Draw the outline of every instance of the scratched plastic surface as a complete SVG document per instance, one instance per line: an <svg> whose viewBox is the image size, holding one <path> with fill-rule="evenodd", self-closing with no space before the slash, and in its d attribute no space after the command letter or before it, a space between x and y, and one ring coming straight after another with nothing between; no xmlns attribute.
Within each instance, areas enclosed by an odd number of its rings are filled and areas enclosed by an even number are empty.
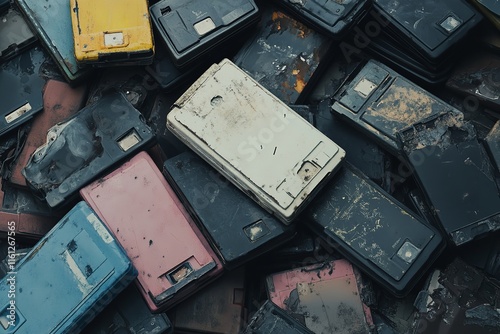
<svg viewBox="0 0 500 334"><path fill-rule="evenodd" d="M491 233L500 229L500 194L495 182L493 166L485 149L477 139L476 132L472 124L464 121L463 116L460 112L451 112L415 125L399 134L403 145L404 152L414 171L415 176L431 207L433 213L454 244L460 245Z"/></svg>
<svg viewBox="0 0 500 334"><path fill-rule="evenodd" d="M152 20L161 37L162 41L167 47L172 59L177 66L183 67L201 58L208 52L216 48L228 40L236 37L256 23L259 19L259 12L254 0L213 0L209 1L201 0L162 0L150 7Z"/></svg>
<svg viewBox="0 0 500 334"><path fill-rule="evenodd" d="M23 187L27 186L26 181L21 172L28 162L29 158L36 149L45 143L47 132L50 128L58 123L63 121L79 111L83 105L86 92L86 86L82 85L77 88L73 88L67 83L55 80L48 80L43 91L43 101L44 109L33 121L29 132L23 147L18 157L13 163L11 167L11 175L7 178L10 183Z"/></svg>
<svg viewBox="0 0 500 334"><path fill-rule="evenodd" d="M152 314L135 285L131 284L114 299L82 332L82 334L172 334L173 327L168 317L164 314Z"/></svg>
<svg viewBox="0 0 500 334"><path fill-rule="evenodd" d="M154 138L152 131L146 124L142 116L126 99L124 95L115 91L110 91L97 102L86 107L67 120L54 126L48 131L46 143L34 152L22 172L31 188L38 192L52 208L62 204L76 194L79 189L97 178L106 170L121 160L131 156L143 148L151 145Z"/></svg>
<svg viewBox="0 0 500 334"><path fill-rule="evenodd" d="M206 234L213 247L217 251L224 263L226 268L234 268L263 253L277 247L284 242L292 238L294 230L293 226L287 227L233 185L209 165L193 153L186 152L165 162L164 169L165 174L179 194L181 198L185 199L188 209Z"/></svg>
<svg viewBox="0 0 500 334"><path fill-rule="evenodd" d="M272 5L262 6L262 17L255 31L238 53L234 56L233 61L273 94L279 98L287 104L299 104L304 102L315 80L319 77L322 67L327 65L329 61L329 51L333 42L328 38L282 12Z"/></svg>
<svg viewBox="0 0 500 334"><path fill-rule="evenodd" d="M437 59L442 56L458 43L476 26L481 22L482 17L475 9L475 8L464 0L451 0L435 1L431 0L409 1L379 0L374 0L375 7L383 16L389 20L399 36L401 38L408 43L419 53L431 59Z"/></svg>
<svg viewBox="0 0 500 334"><path fill-rule="evenodd" d="M154 54L154 45L152 29L148 9L148 0L140 0L126 1L120 0L69 0L72 26L73 30L75 54L78 62L102 65L150 64Z"/></svg>
<svg viewBox="0 0 500 334"><path fill-rule="evenodd" d="M286 224L291 222L339 167L345 156L345 151L306 121L229 60L225 59L221 63L212 65L176 102L167 117L167 128L223 175Z"/></svg>
<svg viewBox="0 0 500 334"><path fill-rule="evenodd" d="M300 268L271 275L267 277L266 284L270 300L279 307L296 316L304 319L306 327L316 334L327 334L331 333L344 334L353 334L374 333L374 327L370 309L364 303L361 298L363 286L360 275L355 271L350 263L345 260L339 260L325 263Z"/></svg>
<svg viewBox="0 0 500 334"><path fill-rule="evenodd" d="M339 115L375 139L387 149L394 153L399 152L396 136L397 131L434 115L443 113L454 108L418 86L379 62L370 60L342 86L334 98L336 101L332 107L333 112Z"/></svg>
<svg viewBox="0 0 500 334"><path fill-rule="evenodd" d="M312 229L322 237L339 245L338 251L362 270L395 295L400 296L406 295L430 266L443 249L443 240L438 231L415 216L401 204L352 167L345 166L337 174L305 211L304 218Z"/></svg>
<svg viewBox="0 0 500 334"><path fill-rule="evenodd" d="M500 319L497 306L500 305L500 282L485 275L480 271L466 264L461 259L455 259L444 271L435 270L429 278L425 288L420 293L415 303L417 310L411 334L494 334L500 333Z"/></svg>
<svg viewBox="0 0 500 334"><path fill-rule="evenodd" d="M371 7L371 0L349 0L345 1L331 0L278 0L278 3L290 10L301 20L312 26L316 27L324 33L334 38L338 39L343 37L351 27L357 23L365 16L367 9Z"/></svg>
<svg viewBox="0 0 500 334"><path fill-rule="evenodd" d="M79 66L76 61L74 49L74 43L70 11L70 2L67 0L53 0L49 1L31 0L15 0L19 8L23 13L34 32L36 33L48 51L56 61L63 74L68 81L72 82L83 79L84 76L90 73L89 68Z"/></svg>
<svg viewBox="0 0 500 334"><path fill-rule="evenodd" d="M0 63L9 59L23 51L35 42L37 39L20 13L10 8L5 14L0 17Z"/></svg>
<svg viewBox="0 0 500 334"><path fill-rule="evenodd" d="M222 267L199 230L194 224L174 192L152 160L146 153L141 152L116 170L81 190L80 194L100 216L125 249L132 262L139 272L137 283L150 309L155 312L160 312L172 306L200 289L207 283L222 273Z"/></svg>
<svg viewBox="0 0 500 334"><path fill-rule="evenodd" d="M37 46L0 65L0 136L14 129L27 121L43 109L42 90L45 84L39 73L41 66L46 60L49 57L41 47Z"/></svg>
<svg viewBox="0 0 500 334"><path fill-rule="evenodd" d="M15 301L16 311L15 327L5 326L9 303L8 293L9 287L7 280L10 275L3 279L0 285L0 333L76 333L95 317L98 313L136 277L137 273L124 251L113 238L105 226L91 209L81 201L43 238L35 246L17 265ZM49 306L51 312L41 312Z"/></svg>
<svg viewBox="0 0 500 334"><path fill-rule="evenodd" d="M243 332L243 334L266 334L270 333L277 334L314 334L297 320L275 305L270 301L266 301L254 315L250 321L247 327Z"/></svg>

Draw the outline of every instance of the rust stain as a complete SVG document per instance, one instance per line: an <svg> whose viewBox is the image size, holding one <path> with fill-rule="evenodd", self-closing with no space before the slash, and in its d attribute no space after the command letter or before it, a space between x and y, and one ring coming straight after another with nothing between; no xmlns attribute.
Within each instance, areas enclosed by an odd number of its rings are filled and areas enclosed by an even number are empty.
<svg viewBox="0 0 500 334"><path fill-rule="evenodd" d="M379 117L388 121L397 123L411 125L429 116L434 112L432 107L436 101L422 91L416 90L408 87L392 86L383 100L376 104L371 105L367 110L375 117ZM392 129L396 132L400 127Z"/></svg>
<svg viewBox="0 0 500 334"><path fill-rule="evenodd" d="M296 60L296 64L295 68L292 72L292 75L296 76L295 77L295 81L294 88L299 94L303 91L307 83L307 81L305 77L309 72L311 68L309 64L304 60L303 59L301 55L299 55Z"/></svg>
<svg viewBox="0 0 500 334"><path fill-rule="evenodd" d="M313 33L312 30L300 22L293 19L281 12L275 11L272 15L272 21L274 22L275 28L278 31L283 30L281 29L294 31L294 32L299 38L303 39Z"/></svg>

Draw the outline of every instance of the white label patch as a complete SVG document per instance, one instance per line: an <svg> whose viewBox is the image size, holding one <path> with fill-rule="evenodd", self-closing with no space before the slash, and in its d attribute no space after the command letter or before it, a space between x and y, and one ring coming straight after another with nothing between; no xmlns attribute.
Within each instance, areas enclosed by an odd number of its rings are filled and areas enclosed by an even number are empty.
<svg viewBox="0 0 500 334"><path fill-rule="evenodd" d="M14 121L26 113L32 110L32 108L30 104L28 103L23 106L19 108L13 112L4 117L7 123L10 123Z"/></svg>
<svg viewBox="0 0 500 334"><path fill-rule="evenodd" d="M105 33L104 36L104 42L105 46L110 47L123 45L124 43L124 37L123 33Z"/></svg>
<svg viewBox="0 0 500 334"><path fill-rule="evenodd" d="M82 292L83 296L86 296L92 289L92 285L89 284L85 276L79 268L75 261L71 255L68 251L69 250L65 250L63 254L66 262L74 275L75 278L78 283L78 287L81 292Z"/></svg>

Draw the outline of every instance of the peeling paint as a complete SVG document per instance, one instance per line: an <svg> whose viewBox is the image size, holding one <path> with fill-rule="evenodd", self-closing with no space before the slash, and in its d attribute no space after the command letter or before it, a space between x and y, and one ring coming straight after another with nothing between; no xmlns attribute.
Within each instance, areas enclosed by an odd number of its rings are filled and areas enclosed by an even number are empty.
<svg viewBox="0 0 500 334"><path fill-rule="evenodd" d="M101 221L97 218L95 214L91 213L93 214L87 215L87 219L92 225L98 234L103 240L106 244L108 244L114 241L114 239L110 234L107 229L103 226Z"/></svg>
<svg viewBox="0 0 500 334"><path fill-rule="evenodd" d="M348 254L347 258L353 257L371 270L377 272L378 280L384 283L386 287L398 291L408 291L416 281L420 268L428 265L427 261L432 262L430 254L442 251L442 240L436 230L423 223L397 202L351 167L344 167L336 176L332 182L314 203L309 206L305 213L305 218L315 231L320 232L320 236L339 244L341 251Z"/></svg>
<svg viewBox="0 0 500 334"><path fill-rule="evenodd" d="M461 260L456 259L443 271L435 270L421 293L418 302L418 311L415 315L415 320L412 327L420 333L425 334L441 334L449 333L466 334L470 333L481 334L490 334L497 333L500 328L500 314L497 307L500 301L500 286L498 282L489 278L473 267L466 264Z"/></svg>
<svg viewBox="0 0 500 334"><path fill-rule="evenodd" d="M280 307L296 315L304 318L306 327L315 333L321 334L340 333L354 333L358 334L367 333L373 333L374 327L369 307L361 302L361 290L369 287L364 285L358 272L344 259L273 274L266 279L270 300ZM367 290L363 294L368 295Z"/></svg>
<svg viewBox="0 0 500 334"><path fill-rule="evenodd" d="M353 73L335 95L336 101L332 107L333 111L370 135L386 148L396 154L399 150L396 136L398 131L402 130L413 124L435 115L441 114L454 108L406 79L381 63L370 60L358 72Z"/></svg>
<svg viewBox="0 0 500 334"><path fill-rule="evenodd" d="M69 119L52 127L48 132L46 143L35 150L22 172L30 186L44 196L49 206L54 207L60 205L82 187L93 179L110 166L148 145L154 138L152 131L145 123L141 114L126 99L123 95L115 91L110 91L96 103L88 106ZM141 141L127 151L120 149L116 141L130 133L131 129L140 137Z"/></svg>
<svg viewBox="0 0 500 334"><path fill-rule="evenodd" d="M275 10L273 6L268 4L262 8L262 19L255 33L234 57L234 62L275 95L287 104L296 104L304 101L308 93L307 84L319 75L320 64L325 63L328 52L332 44L330 40L280 11Z"/></svg>
<svg viewBox="0 0 500 334"><path fill-rule="evenodd" d="M83 274L73 258L68 251L67 249L63 254L63 257L67 264L69 268L73 274L78 286L78 288L82 294L82 298L86 296L91 292L94 287L90 285L86 278L87 277Z"/></svg>

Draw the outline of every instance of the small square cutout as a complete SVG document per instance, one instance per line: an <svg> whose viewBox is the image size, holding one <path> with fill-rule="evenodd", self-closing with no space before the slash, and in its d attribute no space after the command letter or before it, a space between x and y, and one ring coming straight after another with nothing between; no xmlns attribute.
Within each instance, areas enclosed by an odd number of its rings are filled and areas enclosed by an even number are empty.
<svg viewBox="0 0 500 334"><path fill-rule="evenodd" d="M365 98L367 98L373 91L377 86L376 84L365 78L363 78L354 88L355 91L359 94Z"/></svg>
<svg viewBox="0 0 500 334"><path fill-rule="evenodd" d="M129 149L133 147L141 141L140 137L135 130L130 131L128 134L118 141L118 144L123 151L128 151Z"/></svg>
<svg viewBox="0 0 500 334"><path fill-rule="evenodd" d="M421 250L414 245L410 242L406 241L401 247L398 252L397 255L403 260L408 263L412 263L417 257Z"/></svg>
<svg viewBox="0 0 500 334"><path fill-rule="evenodd" d="M217 27L211 18L207 18L203 20L194 24L194 28L199 35L202 36L215 29Z"/></svg>
<svg viewBox="0 0 500 334"><path fill-rule="evenodd" d="M439 25L444 29L449 33L450 33L457 29L461 24L461 23L458 19L451 15L450 15Z"/></svg>
<svg viewBox="0 0 500 334"><path fill-rule="evenodd" d="M262 220L260 220L244 228L244 231L247 237L253 242L270 233L269 229Z"/></svg>

